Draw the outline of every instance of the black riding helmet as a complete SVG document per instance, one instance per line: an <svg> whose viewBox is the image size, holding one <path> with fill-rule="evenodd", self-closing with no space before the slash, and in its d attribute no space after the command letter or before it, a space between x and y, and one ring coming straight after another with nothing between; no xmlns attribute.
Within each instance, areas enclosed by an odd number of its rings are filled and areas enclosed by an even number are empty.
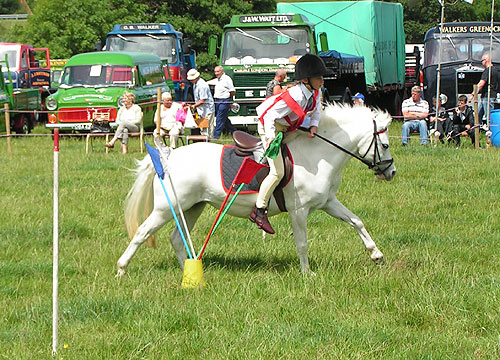
<svg viewBox="0 0 500 360"><path fill-rule="evenodd" d="M300 58L297 62L295 66L295 79L299 80L319 76L323 76L331 73L331 70L327 69L323 61L319 56L310 54L306 54Z"/></svg>

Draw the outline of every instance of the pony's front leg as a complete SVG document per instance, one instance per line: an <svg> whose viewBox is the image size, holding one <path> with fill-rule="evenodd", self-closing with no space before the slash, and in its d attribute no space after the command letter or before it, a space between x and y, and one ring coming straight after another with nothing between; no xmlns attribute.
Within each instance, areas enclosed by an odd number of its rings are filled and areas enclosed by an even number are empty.
<svg viewBox="0 0 500 360"><path fill-rule="evenodd" d="M300 267L303 274L310 275L317 275L310 270L308 258L307 228L307 221L308 211L304 209L299 209L290 211L289 214L291 221L296 247L300 262Z"/></svg>
<svg viewBox="0 0 500 360"><path fill-rule="evenodd" d="M136 252L140 245L141 245L152 235L166 223L168 219L161 210L154 210L145 221L140 225L135 234L133 238L125 251L119 259L117 263L118 269L117 276L122 276L126 271L125 269L129 262Z"/></svg>
<svg viewBox="0 0 500 360"><path fill-rule="evenodd" d="M329 201L323 209L326 212L330 215L344 221L349 224L356 229L364 244L366 248L370 253L370 257L375 263L380 264L385 262L384 257L382 253L377 247L375 243L367 231L363 223L359 217L353 213L348 209L335 197Z"/></svg>

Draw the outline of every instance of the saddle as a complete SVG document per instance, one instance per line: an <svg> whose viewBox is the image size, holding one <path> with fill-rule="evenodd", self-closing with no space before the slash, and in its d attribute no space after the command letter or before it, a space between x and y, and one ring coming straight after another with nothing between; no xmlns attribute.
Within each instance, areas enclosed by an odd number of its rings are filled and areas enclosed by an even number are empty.
<svg viewBox="0 0 500 360"><path fill-rule="evenodd" d="M245 132L237 130L233 133L233 137L235 148L235 154L242 157L246 157L248 156L252 157L256 154L259 154L259 158L254 160L258 161L263 153L262 140ZM287 212L283 190L290 180L293 174L293 160L287 145L282 141L281 147L281 151L283 159L285 172L283 177L275 189L273 194L280 211ZM260 169L255 177L259 186L267 175L269 174L270 169L268 167Z"/></svg>

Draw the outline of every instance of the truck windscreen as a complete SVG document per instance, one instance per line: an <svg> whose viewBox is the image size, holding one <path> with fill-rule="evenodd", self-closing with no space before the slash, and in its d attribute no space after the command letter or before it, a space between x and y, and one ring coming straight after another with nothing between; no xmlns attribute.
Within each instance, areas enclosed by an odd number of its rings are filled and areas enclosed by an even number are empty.
<svg viewBox="0 0 500 360"><path fill-rule="evenodd" d="M125 34L118 36L114 35L112 36L108 36L106 43L106 50L109 51L132 52L142 52L155 54L163 60L167 60L169 64L176 64L178 60L175 39L174 35L149 34L133 35Z"/></svg>
<svg viewBox="0 0 500 360"><path fill-rule="evenodd" d="M84 65L82 66L74 66L66 67L61 78L61 88L75 87L118 86L124 86L133 84L132 68L125 66Z"/></svg>
<svg viewBox="0 0 500 360"><path fill-rule="evenodd" d="M462 36L459 38L454 38L448 35L443 36L442 45L442 56L441 61L442 63L475 61L480 61L483 54L489 52L490 46L490 41L488 37L477 38L477 34L474 38L466 38ZM439 38L427 40L425 46L424 67L438 64L439 50ZM492 58L496 59L500 58L500 43L494 39L493 41L492 54Z"/></svg>
<svg viewBox="0 0 500 360"><path fill-rule="evenodd" d="M17 69L18 65L18 63L19 51L15 50L0 50L0 60L3 61L5 60L5 55L7 55L7 60L9 64L9 68L12 69ZM2 71L6 71L7 69L6 65L2 63Z"/></svg>
<svg viewBox="0 0 500 360"><path fill-rule="evenodd" d="M289 29L281 27L268 27L266 28L237 28L229 30L225 33L222 52L222 65L229 65L262 64L286 64L295 62L296 58L305 54L311 52L310 34L305 28L297 28Z"/></svg>

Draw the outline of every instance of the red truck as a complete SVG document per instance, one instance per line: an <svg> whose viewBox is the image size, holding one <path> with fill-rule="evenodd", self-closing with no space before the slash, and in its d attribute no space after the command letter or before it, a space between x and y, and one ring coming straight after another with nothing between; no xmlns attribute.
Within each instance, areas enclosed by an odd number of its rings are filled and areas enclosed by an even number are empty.
<svg viewBox="0 0 500 360"><path fill-rule="evenodd" d="M41 88L50 86L50 57L48 48L35 48L31 45L12 43L0 43L0 59L4 59L6 54L8 59L13 88ZM2 70L5 81L10 81L5 68L3 65ZM42 62L46 66L41 66Z"/></svg>
<svg viewBox="0 0 500 360"><path fill-rule="evenodd" d="M18 89L39 89L42 101L42 110L45 110L45 99L49 94L49 89L51 86L51 80L50 57L48 48L35 48L31 45L15 43L0 43L0 60L4 60L7 55L8 67L10 70L10 75L5 64L2 65L2 69L4 80L7 84L11 83L14 91ZM40 121L47 122L47 115L42 113Z"/></svg>

